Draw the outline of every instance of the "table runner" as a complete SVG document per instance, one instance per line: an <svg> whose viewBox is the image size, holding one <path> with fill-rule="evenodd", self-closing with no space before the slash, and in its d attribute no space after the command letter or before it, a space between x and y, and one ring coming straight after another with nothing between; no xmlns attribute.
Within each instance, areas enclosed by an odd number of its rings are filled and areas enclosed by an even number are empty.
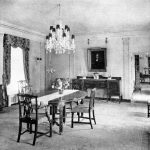
<svg viewBox="0 0 150 150"><path fill-rule="evenodd" d="M38 100L38 105L48 105L49 101L51 101L64 97L64 99L67 95L68 99L70 96L70 99L72 96L72 98L76 96L78 96L78 93L77 95L73 95L79 91L80 90L65 89L67 90L64 90L62 94L59 94L59 92L56 92L49 94L41 96L39 96L37 100ZM68 94L69 96L68 98Z"/></svg>

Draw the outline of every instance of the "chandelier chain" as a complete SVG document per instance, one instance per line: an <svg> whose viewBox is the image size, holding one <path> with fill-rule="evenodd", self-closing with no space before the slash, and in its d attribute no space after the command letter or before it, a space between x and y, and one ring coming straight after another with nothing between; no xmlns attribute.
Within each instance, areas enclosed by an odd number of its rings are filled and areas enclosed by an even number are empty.
<svg viewBox="0 0 150 150"><path fill-rule="evenodd" d="M58 4L59 10L59 19L61 17L60 14L61 12L61 8L60 4Z"/></svg>

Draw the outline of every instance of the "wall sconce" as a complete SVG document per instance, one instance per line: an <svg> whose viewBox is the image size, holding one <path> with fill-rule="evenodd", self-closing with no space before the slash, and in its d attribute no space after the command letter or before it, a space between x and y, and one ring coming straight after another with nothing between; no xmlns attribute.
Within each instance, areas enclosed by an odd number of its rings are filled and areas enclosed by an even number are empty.
<svg viewBox="0 0 150 150"><path fill-rule="evenodd" d="M108 42L108 38L106 36L105 41L106 45Z"/></svg>
<svg viewBox="0 0 150 150"><path fill-rule="evenodd" d="M87 42L88 46L90 43L90 39L88 39Z"/></svg>
<svg viewBox="0 0 150 150"><path fill-rule="evenodd" d="M35 57L35 59L36 63L42 61L42 58L40 57Z"/></svg>
<svg viewBox="0 0 150 150"><path fill-rule="evenodd" d="M50 74L55 73L56 70L53 68L49 68L46 70L48 74L49 72Z"/></svg>

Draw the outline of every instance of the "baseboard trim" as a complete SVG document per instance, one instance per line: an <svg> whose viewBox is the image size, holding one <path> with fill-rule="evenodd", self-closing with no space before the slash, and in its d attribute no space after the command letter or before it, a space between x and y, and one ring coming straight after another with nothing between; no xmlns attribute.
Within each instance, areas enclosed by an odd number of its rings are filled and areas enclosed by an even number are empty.
<svg viewBox="0 0 150 150"><path fill-rule="evenodd" d="M131 100L129 99L123 99L119 102L129 102L130 104ZM101 100L107 100L107 98L100 97L96 97L96 99ZM119 98L112 98L108 101L119 101Z"/></svg>

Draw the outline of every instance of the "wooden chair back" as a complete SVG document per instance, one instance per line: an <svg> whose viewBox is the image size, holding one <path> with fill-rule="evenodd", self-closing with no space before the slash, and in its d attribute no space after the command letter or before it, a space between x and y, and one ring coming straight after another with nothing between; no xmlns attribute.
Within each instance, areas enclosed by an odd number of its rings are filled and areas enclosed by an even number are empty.
<svg viewBox="0 0 150 150"><path fill-rule="evenodd" d="M26 80L22 80L18 81L18 93L25 93L23 94L27 93L30 93L31 91L31 85L29 83L28 84Z"/></svg>
<svg viewBox="0 0 150 150"><path fill-rule="evenodd" d="M24 118L28 120L32 119L31 115L32 115L33 112L35 115L34 119L36 119L37 121L38 117L38 109L37 96L35 96L28 94L16 94L18 95L19 111L19 118Z"/></svg>
<svg viewBox="0 0 150 150"><path fill-rule="evenodd" d="M90 99L89 104L89 109L92 109L94 107L95 99L95 94L96 88L92 88L94 89L91 89Z"/></svg>

